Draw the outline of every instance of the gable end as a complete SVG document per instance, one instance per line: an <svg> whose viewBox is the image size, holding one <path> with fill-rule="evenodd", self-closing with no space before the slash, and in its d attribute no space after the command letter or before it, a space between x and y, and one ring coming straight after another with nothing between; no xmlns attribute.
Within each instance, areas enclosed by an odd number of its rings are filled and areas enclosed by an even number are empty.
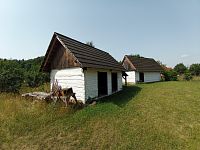
<svg viewBox="0 0 200 150"><path fill-rule="evenodd" d="M128 71L135 71L136 69L130 60L125 56L122 62L122 66Z"/></svg>
<svg viewBox="0 0 200 150"><path fill-rule="evenodd" d="M55 34L54 35L51 41L44 59L44 61L41 67L41 70L44 71L49 72L53 69L61 69L77 67L81 67L81 63L78 60L68 48L64 45L63 44Z"/></svg>

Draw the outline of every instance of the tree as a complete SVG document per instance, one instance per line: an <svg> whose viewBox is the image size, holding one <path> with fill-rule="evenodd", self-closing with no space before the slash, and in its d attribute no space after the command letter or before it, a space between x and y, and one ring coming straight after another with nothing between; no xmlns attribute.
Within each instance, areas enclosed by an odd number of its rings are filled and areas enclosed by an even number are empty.
<svg viewBox="0 0 200 150"><path fill-rule="evenodd" d="M31 74L31 72L27 74L25 78L25 81L29 87L37 87L43 84L44 83L49 81L49 79L46 75L45 73L37 72L32 72Z"/></svg>
<svg viewBox="0 0 200 150"><path fill-rule="evenodd" d="M24 70L24 76L25 84L28 86L32 87L36 87L43 84L43 83L48 82L49 82L49 75L50 77L49 73L45 73L39 72L40 68L41 65L44 58L45 57L38 57L34 59L30 59L21 63L21 65Z"/></svg>
<svg viewBox="0 0 200 150"><path fill-rule="evenodd" d="M22 84L24 84L31 87L35 87L40 85L46 82L49 82L49 73L45 73L39 72L40 68L41 65L44 58L45 57L38 57L38 58L26 60L14 60L0 59L0 92L18 92L20 89Z"/></svg>
<svg viewBox="0 0 200 150"><path fill-rule="evenodd" d="M86 44L92 47L95 47L94 43L92 41L88 41L87 43L86 41Z"/></svg>
<svg viewBox="0 0 200 150"><path fill-rule="evenodd" d="M174 68L175 71L180 75L182 75L187 69L187 67L182 63L178 63L180 64L177 64Z"/></svg>
<svg viewBox="0 0 200 150"><path fill-rule="evenodd" d="M129 56L137 58L141 58L140 54L132 54Z"/></svg>
<svg viewBox="0 0 200 150"><path fill-rule="evenodd" d="M15 60L10 61L8 60L0 60L0 92L18 92L23 82L23 78L24 78L23 74L23 70L21 69L20 68L18 62Z"/></svg>
<svg viewBox="0 0 200 150"><path fill-rule="evenodd" d="M193 76L194 75L199 76L200 74L200 64L192 64L189 69L189 70Z"/></svg>
<svg viewBox="0 0 200 150"><path fill-rule="evenodd" d="M165 70L167 68L166 64L164 64L159 60L156 62Z"/></svg>

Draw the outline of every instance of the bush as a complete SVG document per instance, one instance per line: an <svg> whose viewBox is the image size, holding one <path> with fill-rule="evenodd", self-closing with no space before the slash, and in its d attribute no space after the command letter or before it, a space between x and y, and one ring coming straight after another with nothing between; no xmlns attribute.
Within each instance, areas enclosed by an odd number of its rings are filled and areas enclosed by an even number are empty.
<svg viewBox="0 0 200 150"><path fill-rule="evenodd" d="M190 71L192 75L199 76L200 74L200 64L192 64L189 69L189 71Z"/></svg>
<svg viewBox="0 0 200 150"><path fill-rule="evenodd" d="M164 80L167 81L177 81L177 75L178 75L176 71L172 70L168 70L170 71L165 71L161 73L164 75Z"/></svg>
<svg viewBox="0 0 200 150"><path fill-rule="evenodd" d="M184 75L183 79L187 81L193 80L191 79L193 78L191 73L188 71L187 70L184 74Z"/></svg>
<svg viewBox="0 0 200 150"><path fill-rule="evenodd" d="M7 63L9 62L4 60L2 61L0 61L0 67L1 65L0 72L0 92L18 92L21 87L23 80L23 76L24 78L22 70L18 68L16 63L15 62L11 63Z"/></svg>
<svg viewBox="0 0 200 150"><path fill-rule="evenodd" d="M29 87L37 87L43 84L44 83L49 81L49 76L48 78L47 74L39 72L31 72L27 74L25 78L25 81Z"/></svg>

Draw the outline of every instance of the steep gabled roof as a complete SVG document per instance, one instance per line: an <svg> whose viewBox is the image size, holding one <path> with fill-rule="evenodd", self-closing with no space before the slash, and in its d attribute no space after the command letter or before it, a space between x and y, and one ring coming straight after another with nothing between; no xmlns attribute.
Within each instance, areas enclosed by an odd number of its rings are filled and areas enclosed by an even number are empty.
<svg viewBox="0 0 200 150"><path fill-rule="evenodd" d="M130 55L129 55L124 56L128 58L128 59L132 64L136 70L136 71L141 72L159 72L163 70L163 69L154 59L150 58L138 57L134 57Z"/></svg>
<svg viewBox="0 0 200 150"><path fill-rule="evenodd" d="M124 70L120 63L119 63L108 53L83 43L68 37L61 34L55 32L51 41L50 45L52 45L51 44L55 37L66 49L67 49L76 57L82 68L91 68L108 69L117 70L121 71ZM49 47L45 56L44 62L43 63L41 67L41 70L46 70L45 68L45 64L50 61L48 58L49 53L51 53L50 48L50 46Z"/></svg>

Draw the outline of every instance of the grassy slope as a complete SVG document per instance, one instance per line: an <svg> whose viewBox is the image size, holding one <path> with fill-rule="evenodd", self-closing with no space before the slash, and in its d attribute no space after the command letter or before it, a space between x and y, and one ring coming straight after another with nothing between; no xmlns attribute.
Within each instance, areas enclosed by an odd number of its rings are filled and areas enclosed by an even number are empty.
<svg viewBox="0 0 200 150"><path fill-rule="evenodd" d="M113 96L94 106L88 107L76 112L57 107L51 104L48 105L43 103L26 101L17 96L4 94L0 94L0 148L35 149L51 148L52 149L75 149L79 148L84 149L197 149L200 145L200 116L200 81L195 81L191 82L166 82L147 84L141 84L132 87L128 87L122 92Z"/></svg>

